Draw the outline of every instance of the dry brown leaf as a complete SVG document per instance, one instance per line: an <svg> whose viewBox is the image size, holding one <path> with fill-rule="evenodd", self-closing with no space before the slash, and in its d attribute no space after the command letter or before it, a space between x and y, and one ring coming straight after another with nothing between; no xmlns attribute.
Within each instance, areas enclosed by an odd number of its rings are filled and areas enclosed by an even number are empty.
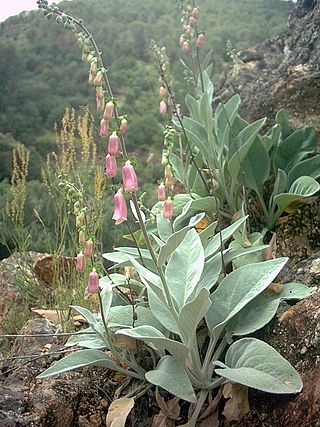
<svg viewBox="0 0 320 427"><path fill-rule="evenodd" d="M267 260L275 259L276 257L277 246L277 242L276 237L277 239L276 233L273 233L272 237L269 243L269 247L265 249L264 254L264 259Z"/></svg>
<svg viewBox="0 0 320 427"><path fill-rule="evenodd" d="M197 425L199 427L219 427L219 415L217 410L211 414L207 417L201 420L199 424L198 422Z"/></svg>
<svg viewBox="0 0 320 427"><path fill-rule="evenodd" d="M210 402L208 406L198 419L200 420L204 419L207 417L215 412L216 412L217 408L222 396L222 388L219 388L218 392L214 399Z"/></svg>
<svg viewBox="0 0 320 427"><path fill-rule="evenodd" d="M168 427L168 424L170 420L165 413L161 410L158 414L154 416L151 427ZM170 425L169 423L170 427L174 425L172 424ZM173 420L170 421L173 423Z"/></svg>
<svg viewBox="0 0 320 427"><path fill-rule="evenodd" d="M115 334L114 336L115 344L120 347L123 347L132 349L136 349L137 345L137 340L134 338L128 336Z"/></svg>
<svg viewBox="0 0 320 427"><path fill-rule="evenodd" d="M229 422L234 421L240 421L244 416L250 412L250 407L248 399L248 387L238 384L234 384L227 382L223 388L223 393L224 397L228 399L225 405L223 413L222 413Z"/></svg>
<svg viewBox="0 0 320 427"><path fill-rule="evenodd" d="M284 285L279 283L272 283L267 287L266 292L270 293L274 293L279 294L281 293L284 287Z"/></svg>
<svg viewBox="0 0 320 427"><path fill-rule="evenodd" d="M106 427L125 427L126 420L128 416L134 405L134 398L129 398L123 397L113 401L109 407L106 419Z"/></svg>
<svg viewBox="0 0 320 427"><path fill-rule="evenodd" d="M174 397L173 399L166 401L163 399L159 392L158 388L156 388L156 392L155 394L157 403L161 410L161 411L165 413L167 417L176 420L179 418L180 412L179 400L180 400L178 397Z"/></svg>

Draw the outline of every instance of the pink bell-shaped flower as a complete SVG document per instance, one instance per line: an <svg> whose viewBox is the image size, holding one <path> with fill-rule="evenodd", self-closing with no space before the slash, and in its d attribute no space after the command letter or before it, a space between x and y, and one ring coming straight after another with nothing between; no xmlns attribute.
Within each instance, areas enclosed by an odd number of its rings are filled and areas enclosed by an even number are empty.
<svg viewBox="0 0 320 427"><path fill-rule="evenodd" d="M81 250L81 252L77 255L76 260L76 270L79 272L83 271L85 267L85 259L84 255Z"/></svg>
<svg viewBox="0 0 320 427"><path fill-rule="evenodd" d="M109 124L105 119L101 119L100 126L100 136L102 137L106 137L108 135L109 129Z"/></svg>
<svg viewBox="0 0 320 427"><path fill-rule="evenodd" d="M161 97L165 97L167 95L167 91L165 87L164 86L160 86L159 91L159 96Z"/></svg>
<svg viewBox="0 0 320 427"><path fill-rule="evenodd" d="M162 182L158 187L157 191L157 195L158 201L165 201L166 199L166 188L164 184Z"/></svg>
<svg viewBox="0 0 320 427"><path fill-rule="evenodd" d="M104 97L104 91L102 87L103 86L96 86L96 97L100 99Z"/></svg>
<svg viewBox="0 0 320 427"><path fill-rule="evenodd" d="M109 138L108 143L108 153L113 156L115 156L119 154L119 138L116 132L114 131Z"/></svg>
<svg viewBox="0 0 320 427"><path fill-rule="evenodd" d="M116 157L109 154L107 154L105 158L105 175L110 178L112 178L116 176L117 172L117 166Z"/></svg>
<svg viewBox="0 0 320 427"><path fill-rule="evenodd" d="M114 113L114 105L112 101L110 101L106 104L103 117L106 121L108 121L112 120Z"/></svg>
<svg viewBox="0 0 320 427"><path fill-rule="evenodd" d="M200 33L197 38L196 42L196 46L199 47L200 47L204 46L206 39L205 40L205 35L202 33Z"/></svg>
<svg viewBox="0 0 320 427"><path fill-rule="evenodd" d="M125 192L133 192L138 190L138 181L137 176L133 167L130 161L127 161L125 165L123 166L122 171L122 175L123 185Z"/></svg>
<svg viewBox="0 0 320 427"><path fill-rule="evenodd" d="M85 242L84 252L84 256L89 257L91 257L93 255L93 251L94 245L92 240L90 239Z"/></svg>
<svg viewBox="0 0 320 427"><path fill-rule="evenodd" d="M103 74L101 70L98 70L94 78L94 85L96 86L100 86L102 82L103 76Z"/></svg>
<svg viewBox="0 0 320 427"><path fill-rule="evenodd" d="M192 34L191 33L192 29L190 25L186 25L184 28L184 34L188 36Z"/></svg>
<svg viewBox="0 0 320 427"><path fill-rule="evenodd" d="M163 217L169 219L171 219L173 216L173 202L169 196L165 201L163 207Z"/></svg>
<svg viewBox="0 0 320 427"><path fill-rule="evenodd" d="M185 41L182 45L182 51L185 52L189 52L190 50L190 43L187 41Z"/></svg>
<svg viewBox="0 0 320 427"><path fill-rule="evenodd" d="M159 111L161 114L165 114L167 111L167 106L166 102L162 100L159 105Z"/></svg>
<svg viewBox="0 0 320 427"><path fill-rule="evenodd" d="M89 275L87 287L88 292L91 293L98 293L99 291L99 276L94 268L93 268L92 272Z"/></svg>
<svg viewBox="0 0 320 427"><path fill-rule="evenodd" d="M116 220L115 221L116 226L117 225L127 220L127 207L125 198L121 189L114 195L114 213L112 219Z"/></svg>

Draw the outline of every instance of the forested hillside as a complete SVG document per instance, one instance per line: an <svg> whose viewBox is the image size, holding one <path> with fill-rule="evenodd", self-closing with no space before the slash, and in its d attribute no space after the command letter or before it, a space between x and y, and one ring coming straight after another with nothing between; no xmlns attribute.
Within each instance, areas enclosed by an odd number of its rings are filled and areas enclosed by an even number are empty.
<svg viewBox="0 0 320 427"><path fill-rule="evenodd" d="M27 145L31 152L30 179L39 178L40 158L54 148L53 128L55 121L59 121L66 106L77 108L94 102L94 95L87 83L87 68L81 61L81 54L74 41L72 34L65 31L54 22L45 20L38 11L10 18L0 25L0 151L0 180L11 175L10 161L11 151L17 141ZM129 114L130 122L128 134L129 149L159 145L161 137L158 121L157 74L149 49L150 40L155 39L160 45L164 45L171 60L174 75L179 76L184 70L178 59L184 55L178 47L178 40L181 30L178 3L172 0L137 0L133 1L117 0L75 0L62 2L61 7L82 18L95 35L109 69L110 79L125 113ZM206 32L207 42L204 52L213 49L214 72L217 76L229 59L226 53L226 44L229 39L233 48L239 50L254 44L284 29L288 14L293 3L276 0L200 0L201 30Z"/></svg>

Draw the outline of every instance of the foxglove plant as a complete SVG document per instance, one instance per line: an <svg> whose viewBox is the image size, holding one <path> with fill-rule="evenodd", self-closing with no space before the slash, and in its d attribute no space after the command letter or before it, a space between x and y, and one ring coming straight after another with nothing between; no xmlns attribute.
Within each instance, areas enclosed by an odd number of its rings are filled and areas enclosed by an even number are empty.
<svg viewBox="0 0 320 427"><path fill-rule="evenodd" d="M103 254L104 258L114 263L114 268L134 267L139 278L129 278L117 272L100 278L94 267L88 277L87 292L98 294L101 312L97 315L81 307L72 307L88 321L89 329L70 338L66 346L78 345L85 348L63 358L37 377L41 378L84 366L96 365L114 369L142 382L145 392L146 384L160 386L177 397L191 403L189 426L194 427L207 398L211 399L213 391L229 381L273 393L298 393L303 385L296 370L270 346L254 338L245 337L266 325L275 315L281 300L304 298L313 290L299 284L285 284L279 293L266 292L288 259L282 258L259 262L241 267L226 275L227 267L237 258L265 250L265 245L225 248L225 244L245 226L246 216L215 234L214 213L220 209L218 194L211 195L208 186L210 179L216 179L217 189L230 190L232 202L236 188L235 172L239 173L241 165L234 160L235 152L243 160L262 126L262 122L251 126L243 123L237 116L222 115L223 108L218 111L225 126L214 127L211 108L213 89L207 71L199 72L199 100L187 98L194 118L183 118L179 112L173 120L176 127L183 133L189 156L188 168L183 168L183 155L177 159L169 146L163 157L165 161L165 191L161 188L160 200L152 210L153 222L142 214L137 198L138 181L133 165L127 158L124 136L126 127L120 118L99 50L92 36L80 21L60 11L58 7L51 8L44 0L37 1L48 17L55 13L76 36L83 51L83 59L90 64L90 83L96 86L97 99L106 101L102 118L108 123L112 120L116 120L120 148L125 161L122 171L123 188L116 192L113 218L117 224L127 221L127 206L123 191L130 196L133 206L132 210L140 225L146 249L128 247L116 248L115 252ZM166 57L163 50L156 49L160 64L161 85L167 92L160 95L169 97L164 102L170 111L177 112L177 107L166 67ZM189 4L185 7L184 40L189 45L197 36L198 8ZM173 182L172 169L178 178L192 190L187 194L176 195L173 202L166 190ZM135 287L135 293L119 302L115 290L120 286ZM235 141L227 123L237 120L242 126L243 134ZM85 225L80 225L79 240L83 246L90 236L86 236ZM198 223L205 219L209 225L199 233L195 230ZM114 174L113 156L109 152L109 172L109 176ZM200 339L199 328L203 326L207 345ZM224 144L215 146L215 131ZM207 161L209 166L208 176L201 175ZM226 157L236 169L231 172L228 162L223 164ZM226 167L232 182L225 181ZM204 190L201 196L194 191L195 187Z"/></svg>

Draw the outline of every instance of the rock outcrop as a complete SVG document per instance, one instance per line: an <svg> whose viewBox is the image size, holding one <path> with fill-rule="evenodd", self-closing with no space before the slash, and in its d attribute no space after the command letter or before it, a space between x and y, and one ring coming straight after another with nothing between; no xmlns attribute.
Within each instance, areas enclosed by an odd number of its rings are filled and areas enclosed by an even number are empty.
<svg viewBox="0 0 320 427"><path fill-rule="evenodd" d="M312 123L320 132L320 33L319 29L320 21L320 0L298 0L297 4L290 14L286 31L279 35L266 40L262 43L239 53L237 62L232 66L226 69L218 82L215 103L219 100L225 101L238 92L242 99L241 113L247 120L252 121L264 116L272 119L277 111L284 107L287 111L293 127L299 127L307 123Z"/></svg>

